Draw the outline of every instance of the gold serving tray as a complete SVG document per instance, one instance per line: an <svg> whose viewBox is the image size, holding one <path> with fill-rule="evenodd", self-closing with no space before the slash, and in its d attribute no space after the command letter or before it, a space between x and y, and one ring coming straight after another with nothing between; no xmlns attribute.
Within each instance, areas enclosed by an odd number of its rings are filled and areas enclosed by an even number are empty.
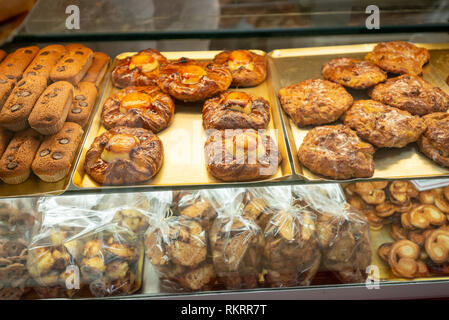
<svg viewBox="0 0 449 320"><path fill-rule="evenodd" d="M282 109L279 100L276 100L287 135L288 142L293 161L294 173L306 181L317 182L330 181L334 182L345 181L383 179L409 179L449 176L449 169L439 166L419 152L415 142L401 149L380 149L374 154L375 170L373 177L366 179L335 180L315 174L300 164L298 158L298 149L308 131L314 127L310 126L299 128ZM359 59L363 59L366 53L371 51L376 44L363 44L359 45L335 46L310 48L274 50L268 54L274 90L276 94L280 88L305 80L315 78L322 78L321 69L323 64L336 57L347 57ZM449 73L449 43L443 44L417 44L417 46L427 48L430 52L430 62L424 66L423 78L435 86L439 87L449 94L449 88L445 81ZM370 99L365 90L349 90L355 100Z"/></svg>
<svg viewBox="0 0 449 320"><path fill-rule="evenodd" d="M108 97L118 92L120 89L114 87L109 76L100 105L96 113L87 137L84 143L82 153L73 177L71 189L80 190L92 190L118 188L124 189L128 188L157 187L195 186L218 185L242 185L246 183L254 183L255 181L228 183L216 179L208 173L204 157L204 144L206 140L206 136L202 126L202 112L203 102L187 103L180 101L175 101L175 113L172 121L168 128L157 134L162 141L164 148L164 161L162 167L156 176L144 184L120 186L104 186L97 183L84 171L84 158L94 139L106 130L101 122L102 107ZM271 119L267 131L277 144L283 160L276 173L269 179L256 181L259 182L286 179L291 176L292 171L289 159L279 111L276 105L276 96L271 84L269 71L267 81L256 87L231 90L248 92L266 99L271 104ZM221 51L191 51L189 52L163 52L162 54L170 60L174 60L185 57L201 61L210 61ZM113 67L122 59L134 54L134 52L126 52L117 56L114 62ZM261 51L253 51L259 54L266 55Z"/></svg>

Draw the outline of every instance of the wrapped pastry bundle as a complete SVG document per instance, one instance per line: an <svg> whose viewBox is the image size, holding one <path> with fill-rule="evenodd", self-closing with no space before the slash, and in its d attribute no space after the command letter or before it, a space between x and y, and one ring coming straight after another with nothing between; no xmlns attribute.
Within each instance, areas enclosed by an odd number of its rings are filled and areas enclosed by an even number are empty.
<svg viewBox="0 0 449 320"><path fill-rule="evenodd" d="M295 204L295 198L293 197L291 187L287 186L280 187L265 187L266 199L274 213L265 229L264 266L266 270L265 279L268 286L273 287L286 287L302 285L309 285L319 268L321 256L318 239L315 229L314 214L305 206Z"/></svg>
<svg viewBox="0 0 449 320"><path fill-rule="evenodd" d="M316 224L317 232L322 252L322 264L325 270L331 271L336 275L338 279L344 283L355 283L364 281L366 277L366 269L371 263L372 254L369 233L369 225L363 215L349 205L344 202L337 202L322 194L319 189L321 187L311 186L295 186L293 189L299 203L308 204L316 213L317 220ZM330 185L325 188L338 188L338 185Z"/></svg>
<svg viewBox="0 0 449 320"><path fill-rule="evenodd" d="M167 292L198 291L210 290L215 281L215 270L207 255L208 250L206 234L204 229L199 222L184 216L173 216L170 209L172 202L172 192L154 192L150 202L150 226L146 233L145 240L146 254L152 265L156 268L160 275L160 290Z"/></svg>
<svg viewBox="0 0 449 320"><path fill-rule="evenodd" d="M243 214L245 195L245 189L223 189L210 191L212 202L218 214L210 230L209 237L213 262L219 282L229 289L256 288L259 283L259 276L262 271L262 257L264 242L263 232L254 220L245 218Z"/></svg>
<svg viewBox="0 0 449 320"><path fill-rule="evenodd" d="M173 191L174 211L175 213L192 219L200 223L207 233L208 232L213 221L216 216L216 211L212 206L208 198L209 198L207 191L203 190L198 190L194 191Z"/></svg>

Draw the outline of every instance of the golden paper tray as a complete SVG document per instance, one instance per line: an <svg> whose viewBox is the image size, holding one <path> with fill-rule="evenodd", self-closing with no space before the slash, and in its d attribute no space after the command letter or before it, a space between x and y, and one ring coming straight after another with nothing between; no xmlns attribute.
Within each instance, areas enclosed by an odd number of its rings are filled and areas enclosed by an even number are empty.
<svg viewBox="0 0 449 320"><path fill-rule="evenodd" d="M275 102L276 97L271 85L270 72L268 72L268 77L266 81L257 87L231 90L248 92L266 99L271 104L271 119L267 131L277 144L283 160L276 173L269 179L256 181L227 183L216 179L208 173L204 157L204 144L206 140L206 136L202 126L202 112L203 102L187 103L175 100L175 113L172 121L168 128L157 134L162 141L164 148L164 161L162 167L156 176L144 184L120 186L118 188L164 187L218 185L239 185L264 181L282 180L291 176L292 172L287 150L279 112ZM98 109L92 123L73 177L71 189L76 190L92 190L117 188L117 186L102 186L95 182L84 170L84 158L94 139L107 130L101 123L101 115L102 107L107 98L120 90L112 85L112 81L109 77L101 102L101 106ZM185 57L201 61L211 61L220 51L193 51L189 52L163 52L162 54L170 60ZM114 67L118 61L136 53L128 52L117 56L113 65ZM266 55L261 51L253 51L259 54Z"/></svg>
<svg viewBox="0 0 449 320"><path fill-rule="evenodd" d="M354 45L275 50L269 53L269 63L272 75L273 86L276 94L280 88L305 80L315 78L322 78L321 68L324 63L336 57L348 57L358 59L363 59L364 55L373 49L375 44ZM375 170L373 177L363 180L380 179L397 179L438 177L449 176L449 169L439 166L419 152L416 144L412 143L401 149L380 149L374 154ZM449 88L445 81L449 73L449 43L444 44L417 44L418 46L427 48L430 52L430 62L424 66L423 78L435 86L439 87L449 94ZM313 126L301 128L297 127L287 114L283 112L279 100L276 100L287 135L287 139L293 159L294 173L308 181L343 181L341 180L333 180L313 173L299 163L298 156L298 149L307 133ZM370 99L364 90L349 90L355 100ZM362 180L353 179L344 181Z"/></svg>

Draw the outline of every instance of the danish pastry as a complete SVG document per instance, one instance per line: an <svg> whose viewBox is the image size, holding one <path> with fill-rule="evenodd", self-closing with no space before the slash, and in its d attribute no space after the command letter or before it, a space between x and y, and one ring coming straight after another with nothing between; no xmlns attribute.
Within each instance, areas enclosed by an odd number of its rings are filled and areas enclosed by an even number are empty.
<svg viewBox="0 0 449 320"><path fill-rule="evenodd" d="M265 57L252 52L248 50L235 50L233 51L224 51L216 55L213 61L218 64L227 66L231 72L232 76L232 82L231 86L236 87L251 87L256 86L265 80L267 73L266 61Z"/></svg>
<svg viewBox="0 0 449 320"><path fill-rule="evenodd" d="M335 179L345 179L371 177L374 173L374 164L373 157L375 150L371 144L363 142L357 135L355 131L344 125L336 125L334 126L326 126L316 127L308 132L299 148L298 154L299 160L303 165L313 172Z"/></svg>
<svg viewBox="0 0 449 320"><path fill-rule="evenodd" d="M427 115L422 118L427 126L426 130L418 140L418 146L421 152L438 164L442 166L449 167L449 114L441 112Z"/></svg>
<svg viewBox="0 0 449 320"><path fill-rule="evenodd" d="M206 101L203 107L202 116L204 129L264 129L268 126L270 119L270 107L268 101L262 98L243 92L226 91L217 96Z"/></svg>
<svg viewBox="0 0 449 320"><path fill-rule="evenodd" d="M386 80L388 75L380 68L374 64L368 61L363 61L350 58L340 58L332 59L332 60L323 65L322 70L322 74L325 79L338 83L344 86L356 89L366 89Z"/></svg>
<svg viewBox="0 0 449 320"><path fill-rule="evenodd" d="M289 115L296 125L301 126L326 124L338 120L343 113L347 111L353 102L352 96L346 91L344 87L336 83L325 80L317 79L311 79L279 89L279 97L283 110Z"/></svg>
<svg viewBox="0 0 449 320"><path fill-rule="evenodd" d="M247 181L270 177L277 172L282 157L276 145L271 137L263 133L259 133L251 128L246 130L224 130L216 131L207 138L205 145L205 155L207 167L210 173L215 177L224 181Z"/></svg>
<svg viewBox="0 0 449 320"><path fill-rule="evenodd" d="M114 95L108 98L103 107L101 118L103 123L106 128L110 128L118 126L137 127L144 128L156 133L166 128L169 124L173 116L175 108L174 102L170 96L162 92L158 87L154 86L136 87L132 86L123 89Z"/></svg>
<svg viewBox="0 0 449 320"><path fill-rule="evenodd" d="M115 86L121 88L129 86L143 86L156 85L156 81L158 77L160 66L167 63L167 59L159 52L153 49L145 49L132 56L119 61L117 65L112 72L112 81Z"/></svg>
<svg viewBox="0 0 449 320"><path fill-rule="evenodd" d="M118 185L132 184L147 181L157 174L162 165L163 159L163 146L161 140L154 134L148 130L140 128L115 127L96 138L87 152L85 158L84 169L95 181L101 184Z"/></svg>
<svg viewBox="0 0 449 320"><path fill-rule="evenodd" d="M230 86L232 79L231 73L227 67L211 62L200 62L183 57L177 60L161 66L158 80L158 84L161 89L176 99L188 102L203 100L225 90Z"/></svg>

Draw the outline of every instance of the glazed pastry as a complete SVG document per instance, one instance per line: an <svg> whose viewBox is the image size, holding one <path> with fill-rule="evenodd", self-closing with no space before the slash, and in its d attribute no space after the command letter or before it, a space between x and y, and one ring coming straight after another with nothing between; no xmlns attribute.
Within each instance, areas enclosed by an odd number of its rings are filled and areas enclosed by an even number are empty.
<svg viewBox="0 0 449 320"><path fill-rule="evenodd" d="M48 182L55 182L61 180L68 174L76 153L76 151L81 141L83 133L81 126L76 123L70 122L66 122L63 127L58 133L46 137L39 148L32 164L32 171L42 180Z"/></svg>
<svg viewBox="0 0 449 320"><path fill-rule="evenodd" d="M205 155L207 167L211 175L218 179L225 181L247 181L268 178L277 172L279 165L282 160L282 156L278 150L276 145L271 137L263 133L259 133L253 129L241 130L225 130L217 131L208 137L205 146Z"/></svg>
<svg viewBox="0 0 449 320"><path fill-rule="evenodd" d="M47 86L47 78L43 76L34 76L32 77L26 77L19 81L9 96L0 112L0 125L5 128L15 132L23 130L29 127L28 118L36 102Z"/></svg>
<svg viewBox="0 0 449 320"><path fill-rule="evenodd" d="M162 165L163 159L163 146L161 140L149 130L139 128L119 127L115 127L96 138L87 152L85 158L84 169L94 180L100 184L118 185L133 184L147 181L157 174Z"/></svg>
<svg viewBox="0 0 449 320"><path fill-rule="evenodd" d="M14 80L19 80L22 76L23 72L27 67L36 55L40 49L36 46L31 46L18 49L14 52L8 55L0 64L0 74L3 78L4 75L7 79Z"/></svg>
<svg viewBox="0 0 449 320"><path fill-rule="evenodd" d="M166 63L167 63L167 59L158 51L154 49L145 49L132 56L126 58L122 60L120 60L112 72L112 82L116 87L123 88L130 86L145 86L156 85L157 80L159 73L160 67Z"/></svg>
<svg viewBox="0 0 449 320"><path fill-rule="evenodd" d="M427 130L423 134L418 141L418 146L421 152L425 154L429 158L441 166L449 167L449 118L449 114L444 112L430 114L423 117L424 121L427 126Z"/></svg>
<svg viewBox="0 0 449 320"><path fill-rule="evenodd" d="M371 61L386 71L397 74L402 74L421 75L423 71L422 66L429 61L430 55L427 49L423 48L419 48L410 43L401 41L393 41L389 42L382 42L376 45L373 50L365 56L365 60Z"/></svg>
<svg viewBox="0 0 449 320"><path fill-rule="evenodd" d="M316 79L312 79L303 81L297 84L290 85L279 90L279 98L283 109L291 118L296 125L301 126L326 124L338 120L343 113L347 111L353 102L352 96L347 92L343 86L326 80Z"/></svg>
<svg viewBox="0 0 449 320"><path fill-rule="evenodd" d="M37 54L33 60L24 72L24 77L33 76L39 76L48 79L50 74L50 72L53 67L65 52L65 47L61 45L50 45L41 49Z"/></svg>
<svg viewBox="0 0 449 320"><path fill-rule="evenodd" d="M231 86L236 87L251 87L256 86L265 80L267 72L266 60L265 56L258 55L248 50L235 50L233 51L224 51L216 55L213 61L215 63L227 66L231 72L232 76L232 82Z"/></svg>
<svg viewBox="0 0 449 320"><path fill-rule="evenodd" d="M407 74L394 78L390 78L384 83L376 85L369 93L370 97L374 100L381 102L390 106L405 110L414 115L423 115L436 112L446 112L449 107L449 95L439 88L433 86L421 78L417 76Z"/></svg>
<svg viewBox="0 0 449 320"><path fill-rule="evenodd" d="M186 58L181 58L177 60L166 64L162 66L159 72L158 84L161 89L176 99L188 102L203 100L225 90L230 86L232 79L231 73L227 67L210 62L200 62Z"/></svg>
<svg viewBox="0 0 449 320"><path fill-rule="evenodd" d="M244 92L226 91L218 96L207 100L204 104L202 113L203 125L203 129L256 129L266 129L270 120L270 104L264 99Z"/></svg>
<svg viewBox="0 0 449 320"><path fill-rule="evenodd" d="M94 52L93 55L93 61L91 66L82 80L84 82L89 82L93 83L98 88L105 74L109 64L110 59L109 56L102 52Z"/></svg>
<svg viewBox="0 0 449 320"><path fill-rule="evenodd" d="M299 160L303 165L313 172L334 179L344 179L370 177L374 174L374 165L373 156L375 151L373 146L360 140L355 131L351 130L348 126L339 125L327 126L316 127L308 132L299 148L298 154Z"/></svg>
<svg viewBox="0 0 449 320"><path fill-rule="evenodd" d="M47 87L37 101L28 119L29 125L38 132L44 135L49 135L54 134L60 131L66 120L69 111L72 104L74 88L69 82L63 81L58 81Z"/></svg>
<svg viewBox="0 0 449 320"><path fill-rule="evenodd" d="M346 113L344 117L344 123L356 131L360 137L377 147L388 147L401 148L412 142L416 141L426 129L424 122L420 117L414 116L407 112L396 108L390 107L374 100L360 100L355 102L351 108Z"/></svg>
<svg viewBox="0 0 449 320"><path fill-rule="evenodd" d="M78 84L85 75L92 63L93 59L93 54L92 50L80 44L70 44L65 47L66 51L65 55L54 65L50 72L50 78L53 82L60 81L66 81L70 83L75 86Z"/></svg>
<svg viewBox="0 0 449 320"><path fill-rule="evenodd" d="M108 98L103 106L101 117L103 123L106 128L110 128L118 126L137 127L148 129L155 133L159 132L168 126L173 116L175 109L174 103L170 96L164 93L156 86L149 86L145 87L128 87L121 90L114 95Z"/></svg>
<svg viewBox="0 0 449 320"><path fill-rule="evenodd" d="M340 58L335 58L323 65L322 70L322 74L325 79L338 83L344 86L356 89L366 89L386 80L388 75L384 71L374 64L368 61L365 61L342 57Z"/></svg>
<svg viewBox="0 0 449 320"><path fill-rule="evenodd" d="M78 85L74 90L74 95L71 108L67 116L67 121L74 122L78 123L80 126L84 127L89 119L90 114L95 102L97 94L97 90L96 85L90 82L86 82L82 81Z"/></svg>

